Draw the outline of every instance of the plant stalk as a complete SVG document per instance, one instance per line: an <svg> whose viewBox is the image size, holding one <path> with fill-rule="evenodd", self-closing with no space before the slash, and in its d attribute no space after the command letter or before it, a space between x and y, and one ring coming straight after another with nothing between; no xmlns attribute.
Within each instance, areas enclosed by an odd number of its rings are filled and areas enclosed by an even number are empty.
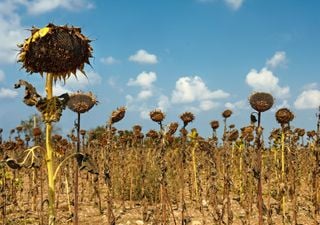
<svg viewBox="0 0 320 225"><path fill-rule="evenodd" d="M49 225L54 225L55 223L55 214L56 216L55 207L55 189L54 180L53 151L51 142L52 126L51 122L50 121L45 123L46 127L46 161L48 173L48 187L49 213ZM49 72L46 77L46 90L47 98L48 100L52 98L53 94L53 75ZM50 117L50 114L45 116Z"/></svg>

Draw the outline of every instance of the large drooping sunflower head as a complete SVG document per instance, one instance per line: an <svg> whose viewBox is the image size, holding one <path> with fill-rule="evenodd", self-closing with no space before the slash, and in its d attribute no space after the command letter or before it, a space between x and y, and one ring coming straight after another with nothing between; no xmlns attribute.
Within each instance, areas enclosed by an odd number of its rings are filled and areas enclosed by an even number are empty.
<svg viewBox="0 0 320 225"><path fill-rule="evenodd" d="M90 64L89 59L92 55L92 48L90 45L90 40L81 33L81 29L77 27L59 26L50 23L41 29L33 27L31 30L31 36L25 40L23 44L19 45L20 51L17 61L23 63L22 67L25 68L28 73L40 73L41 75L44 73L49 73L53 74L55 80L66 80L71 74L75 75L77 70L79 70L83 73L84 65L85 63Z"/></svg>

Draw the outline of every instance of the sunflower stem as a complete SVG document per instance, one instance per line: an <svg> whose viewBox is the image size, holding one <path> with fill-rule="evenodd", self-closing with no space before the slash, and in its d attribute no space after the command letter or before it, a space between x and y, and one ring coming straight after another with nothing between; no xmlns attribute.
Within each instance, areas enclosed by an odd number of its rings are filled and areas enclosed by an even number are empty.
<svg viewBox="0 0 320 225"><path fill-rule="evenodd" d="M284 127L282 127L281 138L281 181L284 186L286 182L285 177L285 134ZM286 204L285 193L283 190L282 195L282 214L283 224L284 222L286 211Z"/></svg>
<svg viewBox="0 0 320 225"><path fill-rule="evenodd" d="M52 127L52 126L51 122L46 119L46 124L45 122L46 127L46 161L48 173L48 186L49 212L49 225L54 225L55 223L55 190L54 179L53 158L53 153L51 141ZM53 84L53 75L49 72L46 77L46 90L47 98L48 100L52 98L53 94L52 88ZM47 115L48 118L51 115Z"/></svg>
<svg viewBox="0 0 320 225"><path fill-rule="evenodd" d="M79 186L79 167L77 161L75 164L75 169L74 174L75 178L74 191L74 225L78 225L79 223L78 213L79 209ZM80 152L80 112L78 112L77 121L77 139L76 154L79 154Z"/></svg>

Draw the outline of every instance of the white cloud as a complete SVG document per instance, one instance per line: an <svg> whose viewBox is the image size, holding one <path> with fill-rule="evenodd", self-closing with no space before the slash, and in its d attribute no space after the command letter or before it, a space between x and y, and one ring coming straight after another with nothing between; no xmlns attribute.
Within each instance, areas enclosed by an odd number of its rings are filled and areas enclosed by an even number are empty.
<svg viewBox="0 0 320 225"><path fill-rule="evenodd" d="M115 64L120 62L111 56L104 58L101 58L100 61L105 64L110 65Z"/></svg>
<svg viewBox="0 0 320 225"><path fill-rule="evenodd" d="M127 84L129 86L139 86L144 89L148 89L152 87L153 82L155 82L157 78L157 76L155 72L146 72L144 71L138 75L136 79L134 79L130 78Z"/></svg>
<svg viewBox="0 0 320 225"><path fill-rule="evenodd" d="M0 91L0 98L15 98L18 94L18 92L7 88L1 88Z"/></svg>
<svg viewBox="0 0 320 225"><path fill-rule="evenodd" d="M150 119L150 115L149 115L151 110L150 110L146 108L141 107L139 111L140 111L140 116L142 119L146 119L146 120Z"/></svg>
<svg viewBox="0 0 320 225"><path fill-rule="evenodd" d="M43 14L47 12L51 11L57 8L61 8L74 11L77 10L86 9L90 9L94 7L93 3L91 1L85 0L50 0L52 1L46 0L32 0L30 1L23 1L25 4L29 13L32 14Z"/></svg>
<svg viewBox="0 0 320 225"><path fill-rule="evenodd" d="M247 107L248 106L246 101L245 100L241 100L239 101L233 102L235 103L229 102L225 103L225 107L231 109L243 109Z"/></svg>
<svg viewBox="0 0 320 225"><path fill-rule="evenodd" d="M138 97L137 95L138 100L145 100L153 96L153 94L152 90L148 89L150 90L141 90L138 95Z"/></svg>
<svg viewBox="0 0 320 225"><path fill-rule="evenodd" d="M305 90L316 89L320 88L319 87L318 83L314 82L312 83L311 83L304 85L302 89Z"/></svg>
<svg viewBox="0 0 320 225"><path fill-rule="evenodd" d="M240 9L241 5L242 6L244 2L244 0L224 0L225 2L231 9L236 10Z"/></svg>
<svg viewBox="0 0 320 225"><path fill-rule="evenodd" d="M282 87L279 84L279 78L275 76L272 72L266 68L263 68L259 73L257 70L253 69L247 74L246 78L246 82L249 86L253 88L254 91L263 91L268 92L279 98L283 99L288 97L290 93L290 89L288 86Z"/></svg>
<svg viewBox="0 0 320 225"><path fill-rule="evenodd" d="M225 98L229 96L231 94L224 92L225 91L218 89L220 90L213 91L209 90L205 83L204 83L200 77L196 76L194 77L181 77L176 83L175 89L173 90L172 97L172 102L175 103L192 103L190 102L209 100Z"/></svg>
<svg viewBox="0 0 320 225"><path fill-rule="evenodd" d="M3 82L5 78L5 75L3 71L1 69L0 72L0 82Z"/></svg>
<svg viewBox="0 0 320 225"><path fill-rule="evenodd" d="M219 103L215 102L214 102L211 100L204 100L200 102L199 107L202 111L207 111L219 106Z"/></svg>
<svg viewBox="0 0 320 225"><path fill-rule="evenodd" d="M127 104L127 108L134 100L134 99L132 95L129 94L125 96Z"/></svg>
<svg viewBox="0 0 320 225"><path fill-rule="evenodd" d="M2 43L0 46L0 63L12 63L16 62L18 50L17 44L23 42L27 35L28 35L28 31L21 25L19 13L18 15L17 10L17 5L18 5L16 1L9 0L5 0L0 2L0 43Z"/></svg>
<svg viewBox="0 0 320 225"><path fill-rule="evenodd" d="M162 94L159 98L158 103L159 104L157 104L159 109L165 111L170 107L170 100L167 96L163 95Z"/></svg>
<svg viewBox="0 0 320 225"><path fill-rule="evenodd" d="M280 51L276 52L272 58L267 60L266 65L270 68L275 68L279 66L280 65L284 65L287 61L286 57L286 53L283 51Z"/></svg>
<svg viewBox="0 0 320 225"><path fill-rule="evenodd" d="M153 54L151 54L146 51L142 49L135 52L137 53L129 57L129 61L138 62L136 63L145 64L154 64L158 63L157 56Z"/></svg>
<svg viewBox="0 0 320 225"><path fill-rule="evenodd" d="M294 103L295 108L300 109L315 109L319 107L320 105L320 90L312 89L308 90L303 91L300 95L299 95Z"/></svg>

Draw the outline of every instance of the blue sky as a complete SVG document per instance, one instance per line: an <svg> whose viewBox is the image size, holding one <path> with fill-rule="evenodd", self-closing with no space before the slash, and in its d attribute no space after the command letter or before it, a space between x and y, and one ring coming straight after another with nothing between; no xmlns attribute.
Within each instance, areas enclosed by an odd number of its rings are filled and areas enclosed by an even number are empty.
<svg viewBox="0 0 320 225"><path fill-rule="evenodd" d="M116 126L120 129L129 129L136 124L142 124L144 132L151 128L159 128L148 117L149 111L160 108L167 114L165 124L174 121L180 122L179 115L185 111L192 111L197 118L190 127L196 127L203 136L209 136L211 131L209 124L211 120L222 120L221 112L229 107L235 112L229 120L239 128L248 124L251 110L248 104L248 96L254 91L266 91L272 93L275 98L274 108L263 115L263 123L267 131L278 126L274 118L275 111L281 107L288 107L293 111L296 117L292 125L310 130L316 128L316 114L320 101L319 61L320 57L320 2L316 0L304 1L296 0L105 0L0 0L0 126L7 132L18 125L21 120L26 119L37 110L22 104L23 90L14 90L12 85L20 79L24 79L34 84L40 93L44 93L44 79L37 74L29 75L20 69L21 65L16 62L18 50L17 45L30 35L31 26L42 27L51 22L57 25L69 24L82 28L82 33L92 39L93 52L92 67L86 66L87 79L79 73L78 80L71 78L65 84L58 82L55 87L55 94L80 90L93 92L100 103L88 113L83 115L82 126L86 129L105 124L111 112L122 105L127 107L126 118ZM66 133L72 128L75 114L67 109L58 125Z"/></svg>

